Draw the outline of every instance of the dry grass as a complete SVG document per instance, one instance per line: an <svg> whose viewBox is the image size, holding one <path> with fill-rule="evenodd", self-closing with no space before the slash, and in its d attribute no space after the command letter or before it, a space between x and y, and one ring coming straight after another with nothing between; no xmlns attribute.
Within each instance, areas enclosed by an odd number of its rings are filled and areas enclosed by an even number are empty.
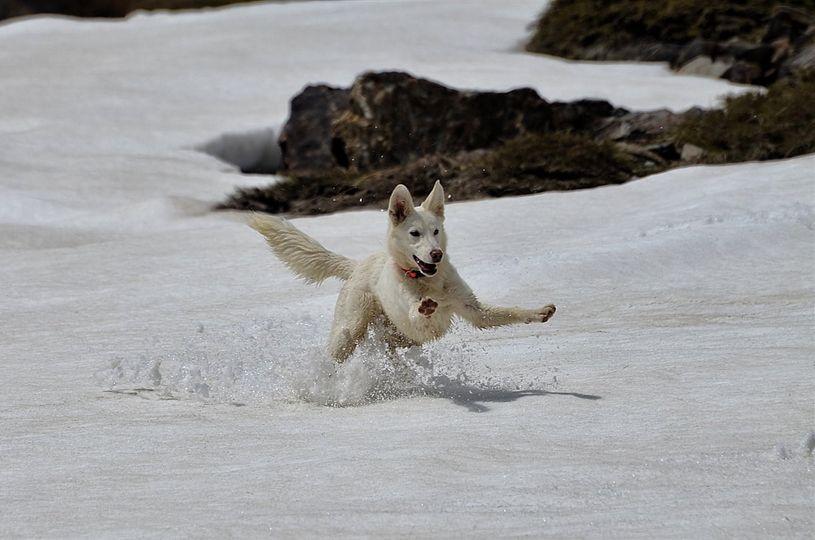
<svg viewBox="0 0 815 540"><path fill-rule="evenodd" d="M668 60L659 56L666 54L666 48L648 48L648 44L683 45L697 38L716 41L725 41L736 38L754 42L760 40L766 22L775 6L783 5L805 9L815 9L815 0L744 0L712 2L708 0L555 0L538 21L535 32L527 47L529 51L546 53L574 59L627 59L650 59L645 57L631 58L632 50L637 49L641 55L654 54L653 60Z"/></svg>
<svg viewBox="0 0 815 540"><path fill-rule="evenodd" d="M815 69L775 83L766 93L749 93L725 99L724 108L706 111L700 116L686 120L677 128L675 136L679 143L690 143L700 147L706 151L705 162L712 163L738 162L756 160L780 159L815 152Z"/></svg>

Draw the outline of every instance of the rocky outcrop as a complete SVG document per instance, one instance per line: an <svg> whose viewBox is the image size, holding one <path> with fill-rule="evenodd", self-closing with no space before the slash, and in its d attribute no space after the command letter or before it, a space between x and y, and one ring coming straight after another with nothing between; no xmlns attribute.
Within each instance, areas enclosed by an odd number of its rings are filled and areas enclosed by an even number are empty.
<svg viewBox="0 0 815 540"><path fill-rule="evenodd" d="M604 139L641 143L658 141L666 123L671 125L681 116L666 110L644 113L633 113L600 100L581 100L567 103L546 101L532 89L524 88L503 92L460 91L401 72L363 73L348 90L319 85L307 87L292 100L290 117L283 129L280 139L284 172L293 175L311 175L316 171L332 169L346 173L357 174L408 164L422 157L432 155L453 155L480 149L490 149L523 135L557 132L577 132Z"/></svg>
<svg viewBox="0 0 815 540"><path fill-rule="evenodd" d="M338 163L342 163L342 159L336 160L333 138L333 122L350 109L350 90L330 87L325 85L317 85L307 87L291 101L289 118L282 131L279 140L284 170L318 170L332 168Z"/></svg>
<svg viewBox="0 0 815 540"><path fill-rule="evenodd" d="M621 182L663 169L680 158L680 152L665 135L684 116L665 110L641 113L618 108L599 100L581 100L567 103L546 101L528 87L505 92L460 91L401 72L363 73L349 89L309 85L291 101L291 115L281 133L282 174L290 178L269 187L240 190L223 207L292 213L324 213L342 208L383 204L395 183L406 183L418 197L429 191L437 178L445 182L449 195L457 199L530 193L556 189L574 189Z"/></svg>
<svg viewBox="0 0 815 540"><path fill-rule="evenodd" d="M604 119L594 132L596 138L625 144L630 152L637 148L641 152L648 152L643 154L660 163L678 161L682 160L681 150L673 138L674 130L683 122L701 115L704 111L699 108L693 108L681 114L674 113L666 109L642 112L625 112Z"/></svg>
<svg viewBox="0 0 815 540"><path fill-rule="evenodd" d="M724 78L738 83L768 85L802 70L815 67L815 14L812 1L775 2L764 0L747 0L736 3L710 3L703 0L680 0L670 3L615 0L579 2L555 0L538 22L538 29L527 47L530 51L588 60L666 61L681 73Z"/></svg>
<svg viewBox="0 0 815 540"><path fill-rule="evenodd" d="M458 91L425 79L416 78L402 72L363 73L348 90L311 85L292 100L291 113L280 139L285 169L291 171L311 171L335 167L354 172L363 172L406 164L420 157L433 154L453 154L458 152L490 147L525 133L542 133L552 128L554 114L552 106L531 89L519 89L504 93Z"/></svg>
<svg viewBox="0 0 815 540"><path fill-rule="evenodd" d="M288 178L267 187L238 190L222 207L299 214L316 214L357 207L384 207L394 184L405 183L417 197L427 194L436 180L441 180L452 200L536 193L549 190L579 189L623 182L683 164L718 163L782 158L815 152L815 70L807 70L781 80L762 93L748 93L727 98L723 109L704 110L695 108L679 114L666 110L635 112L617 108L604 101L549 102L530 89L520 89L505 93L461 91L403 73L368 73L359 77L350 89L309 87L293 99L291 116L280 139L284 165L281 173Z"/></svg>
<svg viewBox="0 0 815 540"><path fill-rule="evenodd" d="M477 92L457 91L434 82L398 72L364 74L356 80L350 91L350 108L333 123L333 135L335 142L335 158L348 169L355 171L367 171L408 163L420 157L433 154L449 154L494 146L502 141L527 133L542 133L552 127L552 110L550 105L531 89L525 88L504 92Z"/></svg>
<svg viewBox="0 0 815 540"><path fill-rule="evenodd" d="M703 75L725 78L734 82L748 84L770 85L778 79L800 70L815 67L812 50L815 37L815 20L812 15L804 11L787 7L778 7L767 24L762 40L758 43L752 43L736 38L723 42L719 42L697 39L680 49L676 57L671 60L672 67L681 73Z"/></svg>

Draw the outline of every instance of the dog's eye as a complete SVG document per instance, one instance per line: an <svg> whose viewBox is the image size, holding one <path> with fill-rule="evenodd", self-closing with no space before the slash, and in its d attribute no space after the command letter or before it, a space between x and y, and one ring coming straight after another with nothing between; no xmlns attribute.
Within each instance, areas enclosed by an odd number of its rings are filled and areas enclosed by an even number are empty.
<svg viewBox="0 0 815 540"><path fill-rule="evenodd" d="M439 234L439 230L437 229L434 230L434 235L438 235Z"/></svg>
<svg viewBox="0 0 815 540"><path fill-rule="evenodd" d="M418 237L422 234L418 231L414 230L412 231L410 231L410 235L416 237Z"/></svg>

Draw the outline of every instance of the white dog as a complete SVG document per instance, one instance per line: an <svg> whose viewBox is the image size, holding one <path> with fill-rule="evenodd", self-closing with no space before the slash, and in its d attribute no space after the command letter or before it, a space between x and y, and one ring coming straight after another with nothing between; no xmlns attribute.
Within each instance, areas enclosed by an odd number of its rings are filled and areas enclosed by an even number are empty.
<svg viewBox="0 0 815 540"><path fill-rule="evenodd" d="M545 322L555 313L555 306L550 304L538 309L494 307L481 303L456 271L445 255L447 245L444 227L444 190L438 181L420 208L415 208L409 190L401 183L393 190L389 203L389 223L386 252L375 253L359 263L328 250L284 220L276 217L255 215L250 225L264 236L274 252L292 271L309 282L318 283L332 276L347 281L339 294L329 341L329 353L338 362L344 361L365 336L368 325L375 320L382 320L386 325L388 342L391 347L417 345L439 338L450 328L453 315L458 316L481 328L520 323Z"/></svg>

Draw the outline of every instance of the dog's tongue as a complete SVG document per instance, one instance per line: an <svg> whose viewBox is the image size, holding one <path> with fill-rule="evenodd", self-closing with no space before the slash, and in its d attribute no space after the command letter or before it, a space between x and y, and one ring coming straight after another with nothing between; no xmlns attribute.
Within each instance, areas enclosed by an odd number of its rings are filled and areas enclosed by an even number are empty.
<svg viewBox="0 0 815 540"><path fill-rule="evenodd" d="M437 269L436 264L431 264L425 263L417 258L416 260L420 269L424 274L432 275L436 273Z"/></svg>

